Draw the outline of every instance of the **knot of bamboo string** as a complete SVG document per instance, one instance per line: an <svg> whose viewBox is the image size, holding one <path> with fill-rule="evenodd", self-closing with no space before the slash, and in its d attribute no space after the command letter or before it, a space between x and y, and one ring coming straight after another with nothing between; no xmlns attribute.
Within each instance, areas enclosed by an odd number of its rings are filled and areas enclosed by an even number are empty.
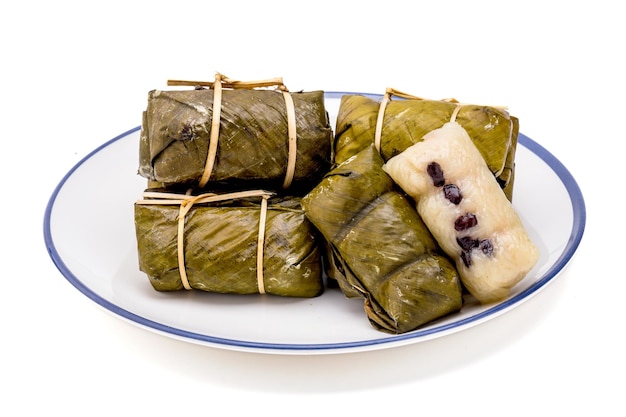
<svg viewBox="0 0 626 417"><path fill-rule="evenodd" d="M209 139L209 147L204 169L198 185L202 188L207 184L213 171L217 154L220 130L222 94L223 88L236 89L251 89L274 86L282 93L285 103L287 117L288 137L288 156L285 176L282 187L286 189L290 187L294 177L297 152L297 137L295 108L292 96L280 77L271 79L245 82L232 80L217 72L214 82L191 81L175 80L168 80L168 86L183 86L208 87L213 89L213 102L211 128Z"/></svg>
<svg viewBox="0 0 626 417"><path fill-rule="evenodd" d="M206 193L195 196L172 193L160 192L143 192L143 199L137 201L136 204L179 205L179 212L177 218L177 258L180 278L184 288L188 291L192 289L186 272L184 240L185 219L187 214L194 205L198 204L254 197L261 197L261 204L258 228L256 273L257 287L260 294L265 294L264 277L263 273L264 263L265 232L268 207L268 200L274 193L262 190L236 192L224 194Z"/></svg>

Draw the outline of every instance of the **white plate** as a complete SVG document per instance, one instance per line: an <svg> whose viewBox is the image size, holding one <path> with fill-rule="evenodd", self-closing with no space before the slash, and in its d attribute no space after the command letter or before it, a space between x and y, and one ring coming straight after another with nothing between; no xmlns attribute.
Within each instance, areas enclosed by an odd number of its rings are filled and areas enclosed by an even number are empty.
<svg viewBox="0 0 626 417"><path fill-rule="evenodd" d="M133 212L133 204L143 190L146 180L137 175L139 126L103 144L84 158L66 174L52 194L44 217L44 239L52 260L68 281L91 300L118 316L142 327L168 336L195 343L235 350L289 354L313 354L350 352L385 348L419 342L459 331L493 318L525 301L558 275L574 255L583 234L586 220L584 200L576 181L562 164L544 148L520 133L516 162L514 205L542 253L538 264L516 288L510 298L498 304L486 306L465 305L461 311L415 331L399 335L389 335L373 329L366 318L361 300L345 298L337 289L329 289L321 296L310 300L256 295L247 296L214 294L197 291L162 293L153 290L147 278L138 268ZM334 125L342 93L326 92L326 105Z"/></svg>

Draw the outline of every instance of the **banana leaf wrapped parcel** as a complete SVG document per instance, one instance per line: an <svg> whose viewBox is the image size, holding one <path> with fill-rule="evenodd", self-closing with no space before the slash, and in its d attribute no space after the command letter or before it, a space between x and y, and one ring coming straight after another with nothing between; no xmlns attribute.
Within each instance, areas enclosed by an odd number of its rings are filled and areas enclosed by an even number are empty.
<svg viewBox="0 0 626 417"><path fill-rule="evenodd" d="M246 294L267 294L296 297L315 297L323 292L323 276L319 244L319 234L304 214L300 204L300 197L277 197L267 191L236 192L224 195L206 194L191 196L149 191L134 206L135 225L140 270L146 273L152 286L159 291L172 291L190 289L221 293Z"/></svg>
<svg viewBox="0 0 626 417"><path fill-rule="evenodd" d="M215 82L200 84L196 89L167 91L155 90L149 92L147 108L143 113L139 152L139 175L165 186L183 183L198 188L226 183L230 189L239 182L238 189L290 190L290 195L304 195L329 169L331 161L332 133L322 91L288 92L280 79L246 83L223 78L218 74ZM277 84L277 89L259 89L253 87ZM179 81L175 85L200 83Z"/></svg>
<svg viewBox="0 0 626 417"><path fill-rule="evenodd" d="M383 160L374 146L370 145L329 172L319 184L303 198L302 203L306 215L326 239L330 253L330 271L347 297L363 297L365 311L371 325L378 330L397 334L413 330L436 319L461 309L463 301L460 279L453 264L443 253L410 202L396 189L393 180L382 170Z"/></svg>
<svg viewBox="0 0 626 417"><path fill-rule="evenodd" d="M385 161L400 153L410 146L421 141L424 135L448 122L458 103L454 100L428 100L409 95L389 88L381 101L364 95L344 95L341 100L337 118L335 140L335 163L340 163L374 143ZM513 192L515 166L514 162L519 130L519 120L502 108L465 103L455 119L468 133L507 196L511 201ZM391 100L392 96L400 96L399 100Z"/></svg>

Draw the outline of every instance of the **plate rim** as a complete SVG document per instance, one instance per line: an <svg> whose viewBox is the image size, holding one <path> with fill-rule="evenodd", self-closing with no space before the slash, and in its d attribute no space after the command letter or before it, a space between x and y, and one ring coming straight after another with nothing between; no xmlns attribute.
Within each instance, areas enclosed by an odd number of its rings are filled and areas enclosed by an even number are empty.
<svg viewBox="0 0 626 417"><path fill-rule="evenodd" d="M55 247L51 226L51 217L57 197L66 183L79 168L99 152L116 142L140 130L142 126L136 126L101 144L82 158L64 175L51 194L45 209L43 223L43 237L50 258L62 275L79 291L105 310L132 323L165 335L193 343L237 350L272 353L335 353L350 352L367 348L371 349L396 346L402 344L415 343L465 329L494 317L520 304L528 299L556 277L569 263L580 245L586 226L586 206L582 192L577 182L566 166L544 147L534 140L522 133L518 133L518 144L523 146L544 162L556 174L568 193L572 207L572 229L566 245L559 257L540 278L527 288L509 299L471 316L449 323L401 334L380 338L346 342L326 343L273 343L223 338L184 330L163 324L131 312L102 297L77 277L65 263ZM381 94L334 91L324 92L325 98L336 99L347 94L357 94L380 99Z"/></svg>

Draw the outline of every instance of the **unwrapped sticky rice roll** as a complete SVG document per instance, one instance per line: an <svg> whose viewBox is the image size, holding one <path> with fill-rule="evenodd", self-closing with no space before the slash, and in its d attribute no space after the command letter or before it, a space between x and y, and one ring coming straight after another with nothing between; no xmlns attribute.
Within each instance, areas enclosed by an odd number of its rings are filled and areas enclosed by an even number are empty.
<svg viewBox="0 0 626 417"><path fill-rule="evenodd" d="M488 303L502 300L510 294L511 288L524 278L538 261L539 251L529 237L517 213L499 186L495 178L464 128L454 121L450 121L441 127L426 134L422 140L386 162L384 169L405 192L416 200L418 212L442 248L455 262L462 281L469 292L481 303Z"/></svg>

